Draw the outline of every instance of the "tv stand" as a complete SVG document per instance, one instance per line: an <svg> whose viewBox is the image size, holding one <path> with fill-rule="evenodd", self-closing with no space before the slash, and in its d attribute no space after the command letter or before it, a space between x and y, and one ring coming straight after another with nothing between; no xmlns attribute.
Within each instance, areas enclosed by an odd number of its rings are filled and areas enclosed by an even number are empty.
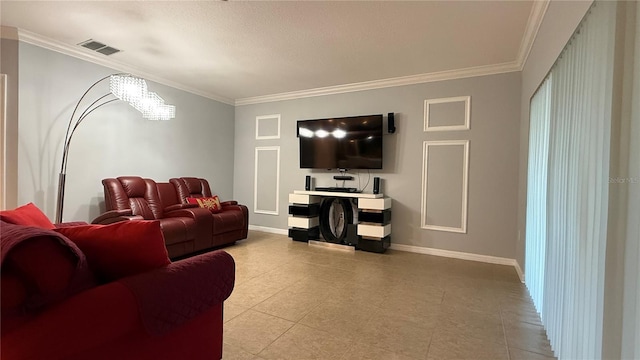
<svg viewBox="0 0 640 360"><path fill-rule="evenodd" d="M367 251L382 253L389 247L391 230L391 207L392 199L380 194L315 191L295 191L289 195L289 216L288 221L289 235L293 240L306 242L320 239L320 225L329 223L329 219L320 217L320 204L324 201L331 201L335 198L349 198L357 201L358 224L344 224L353 228L348 242L354 245L356 249Z"/></svg>

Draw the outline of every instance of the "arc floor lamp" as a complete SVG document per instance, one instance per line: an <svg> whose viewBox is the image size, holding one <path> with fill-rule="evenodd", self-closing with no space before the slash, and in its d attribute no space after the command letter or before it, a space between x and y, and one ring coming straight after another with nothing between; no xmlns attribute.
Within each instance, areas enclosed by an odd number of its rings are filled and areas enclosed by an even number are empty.
<svg viewBox="0 0 640 360"><path fill-rule="evenodd" d="M65 192L66 170L69 150L72 138L77 128L89 114L101 107L109 103L120 100L125 101L142 113L143 118L151 120L169 120L175 117L175 106L165 104L163 99L154 92L149 92L145 80L127 73L120 73L107 76L100 79L94 83L87 89L78 102L75 107L68 124L64 139L61 167L59 177L56 211L56 223L62 222L62 218ZM109 78L110 87L108 92L91 102L83 111L79 112L79 109L85 99L92 89Z"/></svg>

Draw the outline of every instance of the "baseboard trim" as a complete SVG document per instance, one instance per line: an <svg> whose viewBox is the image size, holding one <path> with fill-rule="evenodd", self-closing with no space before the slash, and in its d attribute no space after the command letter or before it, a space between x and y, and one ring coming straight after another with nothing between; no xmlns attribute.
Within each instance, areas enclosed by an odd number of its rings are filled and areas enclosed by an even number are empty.
<svg viewBox="0 0 640 360"><path fill-rule="evenodd" d="M515 265L514 266L517 273L521 282L524 283L525 281L525 275L521 267L517 261L518 260L513 260L515 261Z"/></svg>
<svg viewBox="0 0 640 360"><path fill-rule="evenodd" d="M392 243L389 249L400 251L431 255L473 261L495 264L513 266L515 269L521 282L524 283L524 274L518 262L514 259L477 254L454 251L432 248ZM249 225L247 229L251 230L283 235L288 235L288 230L276 228L253 225Z"/></svg>
<svg viewBox="0 0 640 360"><path fill-rule="evenodd" d="M395 244L391 243L390 249L394 250L410 252L430 255L474 261L495 264L513 266L518 274L521 281L523 281L523 276L521 268L515 259L476 254L463 252L416 246L399 244Z"/></svg>
<svg viewBox="0 0 640 360"><path fill-rule="evenodd" d="M284 235L288 235L288 231L287 229L283 229L267 227L254 225L249 225L247 229L252 230L270 233Z"/></svg>

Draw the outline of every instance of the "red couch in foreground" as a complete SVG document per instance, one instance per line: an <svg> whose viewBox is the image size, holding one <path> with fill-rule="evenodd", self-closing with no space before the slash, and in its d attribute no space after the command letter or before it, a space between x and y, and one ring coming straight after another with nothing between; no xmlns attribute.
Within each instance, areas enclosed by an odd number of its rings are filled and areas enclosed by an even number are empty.
<svg viewBox="0 0 640 360"><path fill-rule="evenodd" d="M220 209L214 213L208 209L200 208L198 204L188 204L189 198L212 197L208 182L204 179L192 178L177 178L165 183L133 176L103 179L106 212L92 222L99 224L107 224L124 219L139 220L158 220L163 232L167 249L171 258L177 257L219 246L233 243L246 238L248 233L248 210L246 206L240 205L235 201L220 202Z"/></svg>
<svg viewBox="0 0 640 360"><path fill-rule="evenodd" d="M107 225L77 225L58 229L43 216L36 222L28 216L13 216L12 211L1 211L0 215L1 245L1 358L5 360L30 359L155 359L220 359L222 355L222 316L223 302L231 293L234 285L235 269L233 258L225 252L219 250L172 263L167 256L158 221L128 221ZM14 225L6 221L24 223L28 225ZM35 206L27 205L32 213Z"/></svg>

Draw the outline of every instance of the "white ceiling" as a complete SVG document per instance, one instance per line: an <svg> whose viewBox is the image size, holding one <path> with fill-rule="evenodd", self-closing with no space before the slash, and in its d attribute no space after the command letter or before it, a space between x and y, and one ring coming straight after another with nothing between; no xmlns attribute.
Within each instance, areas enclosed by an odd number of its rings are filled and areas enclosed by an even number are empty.
<svg viewBox="0 0 640 360"><path fill-rule="evenodd" d="M215 99L231 103L244 103L272 98L274 94L291 93L302 96L317 93L320 89L335 90L366 86L380 87L405 82L420 82L440 74L456 73L460 70L516 71L521 66L543 14L541 2L523 1L242 1L1 1L1 25L17 28L22 40L62 51ZM108 57L82 48L76 44L88 39L94 39L124 51Z"/></svg>

